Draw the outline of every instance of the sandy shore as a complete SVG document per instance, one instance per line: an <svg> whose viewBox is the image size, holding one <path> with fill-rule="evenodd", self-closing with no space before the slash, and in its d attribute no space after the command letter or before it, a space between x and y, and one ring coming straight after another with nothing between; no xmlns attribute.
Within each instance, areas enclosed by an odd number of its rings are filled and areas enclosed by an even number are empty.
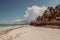
<svg viewBox="0 0 60 40"><path fill-rule="evenodd" d="M47 28L37 27L26 25L20 25L22 26L12 27L8 27L0 28L0 40L60 40L60 29L55 29Z"/></svg>

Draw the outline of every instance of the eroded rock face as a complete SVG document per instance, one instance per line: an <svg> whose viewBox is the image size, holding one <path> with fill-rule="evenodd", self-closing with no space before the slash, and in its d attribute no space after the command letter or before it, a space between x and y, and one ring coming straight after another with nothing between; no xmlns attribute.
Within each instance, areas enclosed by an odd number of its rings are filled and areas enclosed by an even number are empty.
<svg viewBox="0 0 60 40"><path fill-rule="evenodd" d="M40 25L45 24L52 24L57 25L55 24L60 24L60 5L55 6L57 7L48 7L47 10L45 10L44 14L42 16L38 16L35 21L31 21L30 25L38 25L42 24Z"/></svg>

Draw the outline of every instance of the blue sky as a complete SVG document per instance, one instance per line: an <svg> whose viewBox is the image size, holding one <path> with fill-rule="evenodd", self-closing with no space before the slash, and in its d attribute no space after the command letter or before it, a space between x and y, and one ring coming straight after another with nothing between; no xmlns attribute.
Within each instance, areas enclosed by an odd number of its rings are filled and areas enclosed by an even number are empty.
<svg viewBox="0 0 60 40"><path fill-rule="evenodd" d="M7 21L7 20L24 19L24 16L26 14L25 11L27 10L27 7L31 7L31 6L36 5L36 6L43 6L44 5L44 6L56 6L57 4L60 4L60 0L0 0L0 23L2 23L1 21L3 20L4 21L6 20ZM4 22L3 23L4 23Z"/></svg>

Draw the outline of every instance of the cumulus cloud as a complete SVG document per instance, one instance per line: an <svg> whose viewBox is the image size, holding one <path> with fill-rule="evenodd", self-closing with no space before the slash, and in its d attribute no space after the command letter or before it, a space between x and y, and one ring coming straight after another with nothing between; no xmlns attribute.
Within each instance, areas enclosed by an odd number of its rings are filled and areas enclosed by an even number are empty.
<svg viewBox="0 0 60 40"><path fill-rule="evenodd" d="M47 8L48 7L42 6L44 7L37 6L33 6L31 7L27 7L27 10L25 12L26 14L24 16L25 19L23 19L24 21L28 21L35 20L39 15L42 16L44 12ZM23 20L20 19L16 19L14 20L0 20L0 23L3 24L19 24L23 22L20 22Z"/></svg>
<svg viewBox="0 0 60 40"><path fill-rule="evenodd" d="M44 7L36 6L31 6L33 7L28 7L26 11L25 12L26 14L24 16L27 20L32 21L30 20L35 20L39 15L42 16L44 12L47 8L48 7L42 6Z"/></svg>

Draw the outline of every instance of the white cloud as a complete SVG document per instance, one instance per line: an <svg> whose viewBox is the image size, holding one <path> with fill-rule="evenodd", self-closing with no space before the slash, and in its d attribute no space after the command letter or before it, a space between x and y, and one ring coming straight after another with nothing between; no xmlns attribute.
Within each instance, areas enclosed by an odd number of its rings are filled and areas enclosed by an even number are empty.
<svg viewBox="0 0 60 40"><path fill-rule="evenodd" d="M0 20L0 24L20 24L21 20L22 19L17 19L13 20Z"/></svg>
<svg viewBox="0 0 60 40"><path fill-rule="evenodd" d="M7 24L8 22L8 20L0 20L0 24Z"/></svg>
<svg viewBox="0 0 60 40"><path fill-rule="evenodd" d="M24 21L28 21L35 20L39 15L42 16L44 11L48 8L43 6L44 7L35 6L31 6L33 7L28 7L26 11L25 12L26 14L24 16L25 19L23 19ZM19 24L23 22L20 22L23 20L20 19L16 19L14 20L0 20L0 23L3 24L3 23L6 24Z"/></svg>
<svg viewBox="0 0 60 40"><path fill-rule="evenodd" d="M21 19L17 19L9 21L11 24L19 24L21 21Z"/></svg>
<svg viewBox="0 0 60 40"><path fill-rule="evenodd" d="M35 6L31 6L33 7L28 7L26 11L25 10L26 14L27 15L24 15L25 18L30 21L33 20L35 20L37 16L38 18L39 15L42 16L44 12L47 8L48 7L42 6L44 7Z"/></svg>
<svg viewBox="0 0 60 40"><path fill-rule="evenodd" d="M18 22L22 20L20 19L15 19L17 20L13 20L10 22Z"/></svg>

